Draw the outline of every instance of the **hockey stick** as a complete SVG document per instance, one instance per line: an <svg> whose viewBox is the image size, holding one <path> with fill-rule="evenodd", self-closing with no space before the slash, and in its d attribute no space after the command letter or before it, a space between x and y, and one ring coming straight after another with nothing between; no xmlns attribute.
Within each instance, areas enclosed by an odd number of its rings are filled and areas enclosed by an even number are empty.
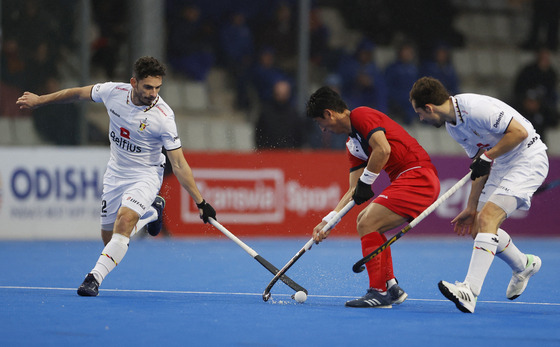
<svg viewBox="0 0 560 347"><path fill-rule="evenodd" d="M275 284L302 255L308 250L309 250L314 242L312 237L303 247L275 276L268 285L262 295L264 302L268 301L271 295L270 292L272 288ZM344 206L342 210L337 213L322 229L322 231L327 231L331 229L340 220L355 204L354 199Z"/></svg>
<svg viewBox="0 0 560 347"><path fill-rule="evenodd" d="M214 219L210 217L209 220L210 223L247 252L250 255L269 271L273 274L277 275L279 271L276 267L261 256L254 250L242 241L228 230L222 225ZM288 277L281 274L280 279L290 287L296 291L302 291L308 294L307 290Z"/></svg>
<svg viewBox="0 0 560 347"><path fill-rule="evenodd" d="M461 187L470 179L471 171L445 193L441 196L417 217L414 219L405 227L373 252L361 259L353 265L352 269L355 273L359 273L366 269L364 265L378 255L420 222L427 216L430 214Z"/></svg>

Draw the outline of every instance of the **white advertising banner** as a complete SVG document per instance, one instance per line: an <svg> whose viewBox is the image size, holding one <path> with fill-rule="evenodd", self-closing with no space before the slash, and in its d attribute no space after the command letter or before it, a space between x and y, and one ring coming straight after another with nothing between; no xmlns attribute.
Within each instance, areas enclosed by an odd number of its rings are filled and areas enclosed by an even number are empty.
<svg viewBox="0 0 560 347"><path fill-rule="evenodd" d="M109 148L93 147L0 147L0 239L28 240L37 239L100 239L99 213L101 204L100 199L102 191L103 176L109 156Z"/></svg>

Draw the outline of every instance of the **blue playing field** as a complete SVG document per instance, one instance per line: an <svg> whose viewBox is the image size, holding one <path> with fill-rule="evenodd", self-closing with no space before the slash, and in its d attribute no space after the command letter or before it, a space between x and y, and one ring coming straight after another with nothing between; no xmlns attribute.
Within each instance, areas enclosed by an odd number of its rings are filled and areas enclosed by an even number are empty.
<svg viewBox="0 0 560 347"><path fill-rule="evenodd" d="M344 307L344 301L364 295L367 287L367 274L353 274L350 267L362 256L358 239L329 239L307 252L286 274L306 288L310 294L306 303L298 304L289 297L294 292L280 281L273 289L271 301L264 303L260 295L273 276L230 239L134 239L125 258L103 283L98 298L78 297L76 289L95 262L102 248L101 242L0 242L0 262L2 266L0 277L0 346L278 346L352 346L381 344L387 346L461 346L486 345L497 346L560 346L560 238L535 239L517 238L516 243L520 249L540 256L544 262L541 271L531 280L525 293L515 301L506 300L505 293L512 272L502 261L496 258L485 283L474 314L461 313L438 292L437 282L443 279L451 282L465 278L473 242L468 238L427 239L407 236L393 245L395 274L410 297L403 304L389 309L356 309ZM245 239L246 243L280 269L302 247L307 239Z"/></svg>

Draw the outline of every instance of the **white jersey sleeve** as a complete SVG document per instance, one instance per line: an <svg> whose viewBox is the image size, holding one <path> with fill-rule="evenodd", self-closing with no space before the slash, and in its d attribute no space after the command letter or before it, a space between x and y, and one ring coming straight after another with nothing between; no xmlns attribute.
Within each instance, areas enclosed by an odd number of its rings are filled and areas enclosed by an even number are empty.
<svg viewBox="0 0 560 347"><path fill-rule="evenodd" d="M91 97L93 101L97 103L104 102L108 99L109 95L113 89L115 87L116 83L111 82L108 82L104 83L99 83L94 85L91 92Z"/></svg>
<svg viewBox="0 0 560 347"><path fill-rule="evenodd" d="M497 99L487 96L475 94L460 94L452 98L453 103L456 108L456 125L446 123L446 127L449 133L465 150L471 158L475 156L480 149L489 149L494 147L503 137L510 123L515 119L528 131L529 137L512 150L499 158L499 161L509 160L513 157L535 151L546 150L546 145L540 140L540 136L536 132L531 123L512 107Z"/></svg>

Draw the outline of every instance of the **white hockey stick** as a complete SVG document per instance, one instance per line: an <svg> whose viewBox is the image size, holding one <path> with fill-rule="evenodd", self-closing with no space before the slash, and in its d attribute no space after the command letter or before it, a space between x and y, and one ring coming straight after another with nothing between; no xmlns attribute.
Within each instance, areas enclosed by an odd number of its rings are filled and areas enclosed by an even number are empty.
<svg viewBox="0 0 560 347"><path fill-rule="evenodd" d="M229 238L242 248L250 255L269 271L276 276L279 271L277 268L261 256L253 249L246 244L213 218L209 216L209 223L211 224ZM307 290L288 277L282 274L280 279L290 287L296 291L304 291L307 295Z"/></svg>
<svg viewBox="0 0 560 347"><path fill-rule="evenodd" d="M314 242L312 237L303 247L275 276L268 285L265 290L262 297L264 301L268 301L271 295L270 292L272 288L275 284L288 270L306 251L310 249ZM340 221L340 220L355 204L354 200L352 200L344 206L342 210L337 213L322 229L322 231L327 231L329 230Z"/></svg>

